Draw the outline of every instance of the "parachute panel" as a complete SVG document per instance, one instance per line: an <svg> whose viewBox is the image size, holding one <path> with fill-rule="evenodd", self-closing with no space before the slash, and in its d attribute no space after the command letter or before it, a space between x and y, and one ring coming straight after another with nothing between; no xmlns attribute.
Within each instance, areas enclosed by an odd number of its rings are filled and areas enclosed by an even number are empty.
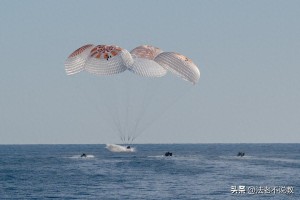
<svg viewBox="0 0 300 200"><path fill-rule="evenodd" d="M96 75L111 75L115 74L120 73L126 70L127 68L124 63L124 60L123 49L117 46L113 45L98 45L92 49L86 61L85 66L86 71Z"/></svg>
<svg viewBox="0 0 300 200"><path fill-rule="evenodd" d="M141 76L148 77L160 77L164 76L167 72L167 70L157 63L155 61L141 58L135 58L133 63L132 65L128 67L128 70L132 72Z"/></svg>
<svg viewBox="0 0 300 200"><path fill-rule="evenodd" d="M120 54L120 56L121 56L123 60L123 64L127 67L131 66L133 63L134 62L132 57L130 53L125 49L123 49Z"/></svg>
<svg viewBox="0 0 300 200"><path fill-rule="evenodd" d="M128 70L132 72L141 76L148 77L161 77L165 75L167 71L160 65L154 61L154 58L163 51L160 49L156 47L149 45L142 45L133 49L130 53L132 56L134 61L129 67L128 65Z"/></svg>
<svg viewBox="0 0 300 200"><path fill-rule="evenodd" d="M150 60L154 60L155 57L159 54L163 52L161 49L150 45L142 45L135 48L130 52L133 57L149 59Z"/></svg>
<svg viewBox="0 0 300 200"><path fill-rule="evenodd" d="M65 70L67 75L72 75L80 72L84 70L84 67L86 60L88 57L92 48L95 46L91 44L88 44L81 47L76 50L71 54L69 56L65 62Z"/></svg>
<svg viewBox="0 0 300 200"><path fill-rule="evenodd" d="M86 71L88 71L90 73L97 75L111 75L120 73L125 71L127 68L124 64L123 66L123 61L120 57L116 57L112 58L109 60L98 60L100 59L90 57L90 58L87 59L86 64Z"/></svg>
<svg viewBox="0 0 300 200"><path fill-rule="evenodd" d="M193 62L193 61L186 57L180 54L172 52L163 52L157 56L154 60L162 66L167 70L171 72L185 80L191 82L195 85L197 83L200 77L200 72L196 65Z"/></svg>

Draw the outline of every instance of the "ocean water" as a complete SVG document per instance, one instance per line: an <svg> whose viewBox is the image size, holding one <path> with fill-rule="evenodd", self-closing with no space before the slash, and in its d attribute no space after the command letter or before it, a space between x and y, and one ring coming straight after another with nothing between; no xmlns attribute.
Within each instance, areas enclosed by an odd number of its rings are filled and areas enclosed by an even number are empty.
<svg viewBox="0 0 300 200"><path fill-rule="evenodd" d="M300 144L139 144L133 145L137 150L133 153L114 153L105 149L105 145L0 145L0 199L136 199L251 199L300 199ZM173 157L162 156L167 151L173 152ZM246 152L244 157L236 156L239 151ZM87 154L87 158L79 157L83 152Z"/></svg>

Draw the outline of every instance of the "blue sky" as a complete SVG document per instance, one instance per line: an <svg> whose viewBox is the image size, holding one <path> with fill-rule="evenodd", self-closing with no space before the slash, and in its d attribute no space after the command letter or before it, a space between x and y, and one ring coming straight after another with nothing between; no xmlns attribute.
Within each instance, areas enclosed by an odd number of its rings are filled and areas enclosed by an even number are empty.
<svg viewBox="0 0 300 200"><path fill-rule="evenodd" d="M120 143L119 135L111 129L110 124L100 120L107 112L98 112L95 108L101 98L109 102L113 96L104 96L99 92L105 88L116 88L120 83L105 78L104 85L89 87L101 81L88 74L71 77L66 76L64 69L64 61L72 51L87 43L100 44L115 44L129 50L142 44L150 44L161 48L166 51L176 51L189 57L199 66L201 77L198 84L185 93L180 81L167 76L168 85L164 86L167 91L184 95L162 114L135 142L140 143L172 143L267 142L300 142L300 16L300 1L295 1L73 1L0 1L0 56L0 93L0 144L20 144L103 143ZM171 101L168 93L161 92L162 96L160 101L152 104ZM131 91L131 96L139 96L139 92ZM129 74L124 74L125 79L130 78Z"/></svg>

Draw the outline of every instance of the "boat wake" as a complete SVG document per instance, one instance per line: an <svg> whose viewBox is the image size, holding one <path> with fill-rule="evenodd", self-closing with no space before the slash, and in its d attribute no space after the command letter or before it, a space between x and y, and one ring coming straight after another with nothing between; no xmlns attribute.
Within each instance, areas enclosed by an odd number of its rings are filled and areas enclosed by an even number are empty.
<svg viewBox="0 0 300 200"><path fill-rule="evenodd" d="M84 156L80 155L75 155L70 158L77 159L82 159L91 158L95 158L95 156L93 155L88 155Z"/></svg>

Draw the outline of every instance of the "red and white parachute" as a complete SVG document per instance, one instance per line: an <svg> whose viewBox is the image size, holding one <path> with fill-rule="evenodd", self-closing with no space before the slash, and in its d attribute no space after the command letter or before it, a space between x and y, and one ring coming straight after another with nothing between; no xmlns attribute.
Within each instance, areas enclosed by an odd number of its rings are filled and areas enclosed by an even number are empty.
<svg viewBox="0 0 300 200"><path fill-rule="evenodd" d="M118 74L127 70L137 75L129 81L138 79L137 83L127 85L125 82L119 81L116 83L109 82L110 85L109 90L103 88L97 91L101 92L101 97L105 97L98 103L97 107L105 107L101 111L101 115L106 116L111 115L111 121L116 132L118 132L123 143L132 143L135 138L139 135L163 114L179 97L184 96L178 93L186 90L178 89L172 84L171 88L176 88L176 94L174 98L170 94L172 90L165 92L164 88L165 84L157 86L157 82L150 88L155 81L153 79L146 83L146 79L140 77L148 77L157 78L165 76L168 73L173 74L182 79L196 85L200 77L200 72L198 68L192 60L180 54L172 52L165 52L158 48L153 46L147 45L138 46L130 52L116 45L99 45L87 44L74 51L65 61L65 70L67 75L72 75L84 71L101 76ZM110 90L117 95L109 98ZM94 86L99 86L108 87L105 84L94 84ZM122 88L121 92L114 91L114 86L119 89ZM124 97L118 98L118 94L126 93ZM116 102L119 98L121 101L120 105ZM159 82L164 79L154 79ZM161 88L162 94L158 93ZM130 94L130 90L135 92ZM135 97L129 96L137 94ZM106 90L107 94L103 94ZM151 108L151 104L155 105ZM108 110L107 114L104 110ZM151 118L151 111L153 115ZM149 112L146 112L147 108Z"/></svg>
<svg viewBox="0 0 300 200"><path fill-rule="evenodd" d="M183 55L173 52L164 52L159 48L148 45L144 45L136 47L129 53L127 50L115 45L97 45L87 44L74 51L67 59L65 62L65 68L67 75L75 74L84 70L93 74L100 75L111 75L120 73L128 70L138 75L146 77L162 77L168 72L170 72L185 80L195 84L197 83L200 77L200 72L197 66L193 62L192 60Z"/></svg>

